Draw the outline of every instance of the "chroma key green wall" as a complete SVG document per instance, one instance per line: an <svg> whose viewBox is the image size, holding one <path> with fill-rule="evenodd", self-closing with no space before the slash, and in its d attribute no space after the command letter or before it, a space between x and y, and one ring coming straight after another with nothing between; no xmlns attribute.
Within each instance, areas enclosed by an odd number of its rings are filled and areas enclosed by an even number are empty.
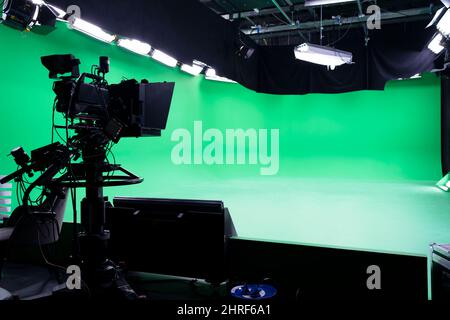
<svg viewBox="0 0 450 320"><path fill-rule="evenodd" d="M255 93L237 84L227 84L209 81L188 75L112 45L105 44L68 29L64 24L59 24L58 30L47 36L20 32L0 25L0 36L2 47L0 54L2 75L0 81L1 127L1 152L4 156L13 146L22 145L29 150L50 141L51 107L54 96L51 88L52 82L39 60L42 55L61 53L72 53L82 60L81 71L89 71L92 64L97 64L99 55L108 55L111 59L111 73L107 76L110 83L119 82L123 77L140 79L146 78L152 81L176 81L176 88L167 128L162 138L134 139L122 140L115 150L120 162L157 181L168 174L183 182L183 177L213 174L226 177L258 176L258 166L222 167L213 166L175 167L170 160L170 151L174 144L170 139L171 132L178 127L192 130L194 120L202 120L204 129L217 128L223 131L228 128L280 129L280 167L279 176L333 176L337 177L392 180L401 179L438 179L440 175L440 146L439 81L434 75L428 75L419 80L391 81L384 92L358 92L335 95L278 96ZM0 162L3 173L14 168L10 160L2 156Z"/></svg>

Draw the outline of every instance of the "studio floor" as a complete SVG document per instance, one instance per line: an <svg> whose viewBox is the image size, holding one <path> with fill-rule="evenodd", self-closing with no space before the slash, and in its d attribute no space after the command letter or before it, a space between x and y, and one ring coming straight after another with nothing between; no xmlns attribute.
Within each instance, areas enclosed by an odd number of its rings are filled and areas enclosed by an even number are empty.
<svg viewBox="0 0 450 320"><path fill-rule="evenodd" d="M210 182L183 185L178 187L176 193L171 194L165 190L161 197L195 198L199 194L203 194L204 199L221 199L229 209L239 237L245 239L328 247L401 254L427 255L430 243L450 243L450 216L450 195L437 189L434 181L398 182L385 182L315 179L288 179L246 180L228 180L212 188Z"/></svg>

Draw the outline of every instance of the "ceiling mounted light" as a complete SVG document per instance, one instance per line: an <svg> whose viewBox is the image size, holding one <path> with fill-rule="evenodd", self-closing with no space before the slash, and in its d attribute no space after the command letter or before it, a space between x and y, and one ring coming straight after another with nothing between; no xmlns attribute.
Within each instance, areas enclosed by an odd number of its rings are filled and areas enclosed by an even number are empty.
<svg viewBox="0 0 450 320"><path fill-rule="evenodd" d="M194 60L194 63L192 65L184 64L181 65L181 70L194 76L198 76L203 70L204 69L204 65L201 65L197 63Z"/></svg>
<svg viewBox="0 0 450 320"><path fill-rule="evenodd" d="M428 28L437 24L437 23L442 17L447 9L445 8L447 7L443 7L438 10L437 11L432 20L432 21L425 27Z"/></svg>
<svg viewBox="0 0 450 320"><path fill-rule="evenodd" d="M76 18L72 24L72 28L76 30L91 36L99 40L110 43L115 40L115 36L106 32L99 27L86 21L79 18Z"/></svg>
<svg viewBox="0 0 450 320"><path fill-rule="evenodd" d="M352 53L328 47L306 43L303 43L295 48L294 52L296 59L316 64L327 66L333 69L337 66L345 64L352 64Z"/></svg>
<svg viewBox="0 0 450 320"><path fill-rule="evenodd" d="M178 63L176 59L159 50L154 50L151 56L156 60L166 65L171 67L175 67Z"/></svg>
<svg viewBox="0 0 450 320"><path fill-rule="evenodd" d="M445 48L443 45L444 38L442 34L438 33L439 34L436 34L428 45L428 49L429 49L436 54L440 54Z"/></svg>
<svg viewBox="0 0 450 320"><path fill-rule="evenodd" d="M1 3L3 4L1 19L2 18L4 24L10 27L23 31L25 30L35 28L34 31L46 34L54 30L55 29L56 21L58 14L49 6L44 1L38 0L5 0Z"/></svg>
<svg viewBox="0 0 450 320"><path fill-rule="evenodd" d="M51 5L47 4L47 6L51 8L57 15L58 20L59 19L63 19L67 14L68 13L63 10L59 8L54 6L55 5Z"/></svg>
<svg viewBox="0 0 450 320"><path fill-rule="evenodd" d="M236 83L236 81L234 81L225 77L218 76L215 69L211 68L208 68L205 73L205 78L208 80L223 82L232 83Z"/></svg>
<svg viewBox="0 0 450 320"><path fill-rule="evenodd" d="M305 7L319 6L326 5L337 4L350 2L354 2L357 0L305 0Z"/></svg>
<svg viewBox="0 0 450 320"><path fill-rule="evenodd" d="M443 15L437 24L436 27L445 37L448 37L450 34L450 12L448 9Z"/></svg>
<svg viewBox="0 0 450 320"><path fill-rule="evenodd" d="M133 39L119 39L117 43L118 45L119 46L136 53L139 54L144 55L148 55L152 48L149 44Z"/></svg>
<svg viewBox="0 0 450 320"><path fill-rule="evenodd" d="M432 20L427 26L426 28L434 27L437 29L437 33L433 37L429 43L427 48L437 55L444 51L447 46L446 43L450 36L450 10L445 7L442 7L437 11ZM443 3L447 6L449 4Z"/></svg>

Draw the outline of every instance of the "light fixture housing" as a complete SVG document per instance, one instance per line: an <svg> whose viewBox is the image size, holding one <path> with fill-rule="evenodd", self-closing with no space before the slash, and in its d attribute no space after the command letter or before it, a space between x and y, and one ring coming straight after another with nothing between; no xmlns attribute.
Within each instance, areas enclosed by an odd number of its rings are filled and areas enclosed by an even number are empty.
<svg viewBox="0 0 450 320"><path fill-rule="evenodd" d="M440 54L445 48L443 44L444 38L443 34L437 33L433 38L428 45L428 49L432 51L432 52L436 54Z"/></svg>
<svg viewBox="0 0 450 320"><path fill-rule="evenodd" d="M3 21L3 24L21 31L34 29L37 33L47 34L55 29L56 21L58 14L42 0L6 0L2 2L2 13L1 17Z"/></svg>
<svg viewBox="0 0 450 320"><path fill-rule="evenodd" d="M425 27L428 28L432 26L435 26L440 20L445 13L447 9L446 7L441 7L443 8L438 9L435 14L433 18L429 24Z"/></svg>
<svg viewBox="0 0 450 320"><path fill-rule="evenodd" d="M328 47L308 43L304 43L294 48L294 52L296 59L316 64L327 66L333 69L337 66L345 64L351 64L352 62L353 56L351 52L344 51Z"/></svg>
<svg viewBox="0 0 450 320"><path fill-rule="evenodd" d="M51 8L57 15L57 17L59 20L63 20L64 18L67 14L67 12L53 5L47 4L47 6Z"/></svg>
<svg viewBox="0 0 450 320"><path fill-rule="evenodd" d="M109 43L113 42L115 40L116 36L106 32L99 27L93 24L79 18L75 18L73 24L70 26L74 29L81 32L93 37L99 40Z"/></svg>
<svg viewBox="0 0 450 320"><path fill-rule="evenodd" d="M450 173L449 173L443 177L436 185L438 188L446 192L449 192L450 190Z"/></svg>
<svg viewBox="0 0 450 320"><path fill-rule="evenodd" d="M151 54L152 58L168 66L172 67L176 67L178 63L178 61L174 58L167 54L159 50L155 49Z"/></svg>
<svg viewBox="0 0 450 320"><path fill-rule="evenodd" d="M449 37L450 35L450 10L446 10L446 11L442 16L438 22L437 21L436 27L440 33L441 32L445 37Z"/></svg>
<svg viewBox="0 0 450 320"><path fill-rule="evenodd" d="M356 0L305 0L305 7L309 7L326 5L337 4L351 2L356 2Z"/></svg>
<svg viewBox="0 0 450 320"><path fill-rule="evenodd" d="M208 80L216 81L221 82L232 83L236 83L236 81L234 81L225 77L218 76L215 69L211 68L208 68L205 73L205 78Z"/></svg>
<svg viewBox="0 0 450 320"><path fill-rule="evenodd" d="M194 76L198 76L203 70L204 69L204 65L202 65L194 61L192 65L184 64L182 64L180 68L181 70Z"/></svg>
<svg viewBox="0 0 450 320"><path fill-rule="evenodd" d="M145 43L135 39L120 39L117 41L117 45L131 51L141 55L148 55L150 52L152 48L149 43Z"/></svg>

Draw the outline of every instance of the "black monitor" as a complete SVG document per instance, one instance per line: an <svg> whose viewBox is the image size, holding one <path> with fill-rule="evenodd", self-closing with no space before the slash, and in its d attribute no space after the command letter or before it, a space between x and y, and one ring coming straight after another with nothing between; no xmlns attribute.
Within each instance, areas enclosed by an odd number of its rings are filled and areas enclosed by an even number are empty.
<svg viewBox="0 0 450 320"><path fill-rule="evenodd" d="M107 217L111 232L111 240L110 247L113 255L116 259L126 262L130 270L205 279L210 282L217 283L227 279L227 251L228 239L236 233L228 211L221 201L139 198L133 198L115 197L114 202L114 208L107 210Z"/></svg>

